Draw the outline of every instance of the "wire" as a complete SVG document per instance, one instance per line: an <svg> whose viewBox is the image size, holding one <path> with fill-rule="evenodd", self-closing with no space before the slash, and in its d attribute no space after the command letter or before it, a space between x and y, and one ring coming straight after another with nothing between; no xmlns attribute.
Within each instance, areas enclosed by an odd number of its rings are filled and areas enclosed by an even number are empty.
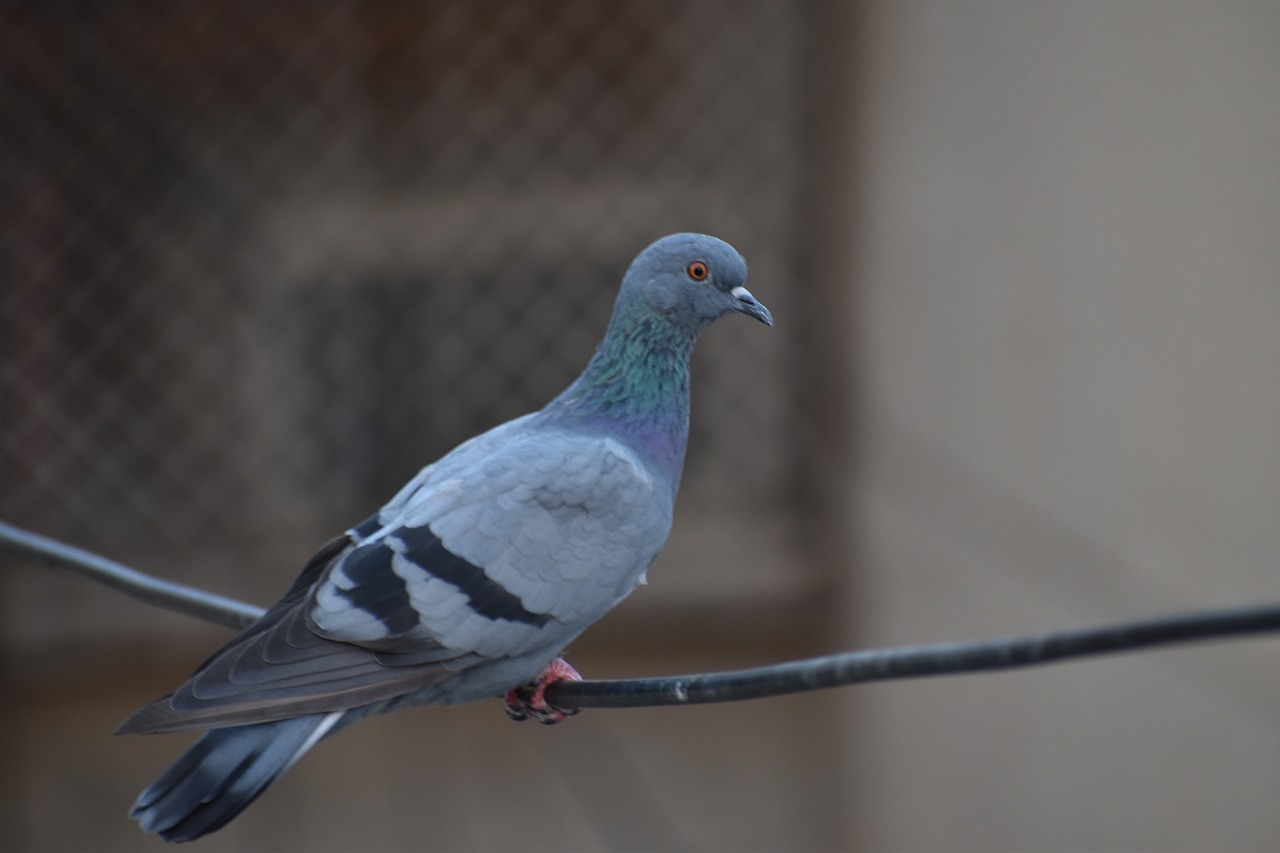
<svg viewBox="0 0 1280 853"><path fill-rule="evenodd" d="M1137 650L1158 646L1259 633L1280 631L1280 604L1265 605L1167 615L1144 620L1006 638L856 651L741 670L707 674L619 681L558 682L548 687L545 696L551 705L564 708L643 707L739 701L869 682L981 672L1042 665L1074 658Z"/></svg>
<svg viewBox="0 0 1280 853"><path fill-rule="evenodd" d="M1048 664L1075 658L1134 651L1154 647L1280 631L1280 603L1156 616L1148 619L1036 634L974 641L856 651L728 672L627 680L605 680L553 683L545 693L550 704L562 708L648 707L736 701L878 681L993 671ZM261 608L179 584L159 580L95 554L0 522L0 550L33 562L69 570L98 581L149 604L237 628L245 627L265 612Z"/></svg>
<svg viewBox="0 0 1280 853"><path fill-rule="evenodd" d="M91 552L21 529L0 520L0 550L28 561L70 571L97 581L143 602L234 628L243 628L260 618L265 611L258 607L191 587L158 579Z"/></svg>

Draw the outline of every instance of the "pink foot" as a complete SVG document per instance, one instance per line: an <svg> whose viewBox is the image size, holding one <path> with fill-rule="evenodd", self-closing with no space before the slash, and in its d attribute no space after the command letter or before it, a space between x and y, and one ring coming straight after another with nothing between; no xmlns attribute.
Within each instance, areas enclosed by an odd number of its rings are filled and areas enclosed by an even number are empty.
<svg viewBox="0 0 1280 853"><path fill-rule="evenodd" d="M560 681L582 681L582 676L561 657L552 661L534 681L509 690L504 698L507 715L515 721L524 721L531 717L541 723L549 725L563 721L566 717L577 714L579 709L569 709L555 708L547 703L545 693L549 686Z"/></svg>

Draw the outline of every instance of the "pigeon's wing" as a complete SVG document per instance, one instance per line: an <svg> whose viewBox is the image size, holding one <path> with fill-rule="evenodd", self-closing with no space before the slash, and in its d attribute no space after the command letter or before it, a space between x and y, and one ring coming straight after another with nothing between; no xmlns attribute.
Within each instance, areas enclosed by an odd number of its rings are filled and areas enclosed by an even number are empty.
<svg viewBox="0 0 1280 853"><path fill-rule="evenodd" d="M669 532L674 495L671 484L652 474L633 451L614 439L552 432L515 441L470 466L455 466L403 498L399 511L373 538L336 565L313 595L310 618L318 635L384 651L384 661L399 653L412 660L421 641L491 657L511 657L569 640L629 593L661 549Z"/></svg>
<svg viewBox="0 0 1280 853"><path fill-rule="evenodd" d="M351 644L326 640L311 632L306 619L306 602L321 578L354 549L350 538L344 537L332 541L314 557L285 596L256 622L205 661L185 684L169 695L137 711L119 726L116 733L155 733L263 722L309 713L349 709L427 687L449 675L442 667L390 668L379 663L374 652ZM449 651L443 657L459 658L457 651Z"/></svg>
<svg viewBox="0 0 1280 853"><path fill-rule="evenodd" d="M121 731L165 731L236 724L357 707L422 691L466 669L498 661L540 655L548 659L629 591L660 550L671 522L671 487L653 478L630 450L612 439L554 434L513 441L464 465L455 460L422 480L417 489L397 496L398 506L382 524L365 542L332 545L313 560L285 599L208 661L180 689L127 720Z"/></svg>

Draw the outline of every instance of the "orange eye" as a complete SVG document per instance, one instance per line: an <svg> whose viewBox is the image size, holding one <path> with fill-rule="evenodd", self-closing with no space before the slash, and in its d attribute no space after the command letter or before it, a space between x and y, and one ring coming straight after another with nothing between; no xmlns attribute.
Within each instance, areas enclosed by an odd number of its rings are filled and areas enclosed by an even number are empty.
<svg viewBox="0 0 1280 853"><path fill-rule="evenodd" d="M694 261L688 266L687 271L688 276L695 281L703 281L708 277L709 273L707 265L701 261Z"/></svg>

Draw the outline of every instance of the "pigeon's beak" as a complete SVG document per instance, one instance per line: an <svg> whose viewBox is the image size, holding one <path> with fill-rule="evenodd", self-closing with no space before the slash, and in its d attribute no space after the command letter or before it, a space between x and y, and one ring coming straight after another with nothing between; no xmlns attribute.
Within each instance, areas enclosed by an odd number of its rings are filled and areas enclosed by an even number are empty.
<svg viewBox="0 0 1280 853"><path fill-rule="evenodd" d="M729 292L736 302L735 306L736 310L754 318L768 326L773 326L773 319L769 310L762 304L743 286L736 286Z"/></svg>

